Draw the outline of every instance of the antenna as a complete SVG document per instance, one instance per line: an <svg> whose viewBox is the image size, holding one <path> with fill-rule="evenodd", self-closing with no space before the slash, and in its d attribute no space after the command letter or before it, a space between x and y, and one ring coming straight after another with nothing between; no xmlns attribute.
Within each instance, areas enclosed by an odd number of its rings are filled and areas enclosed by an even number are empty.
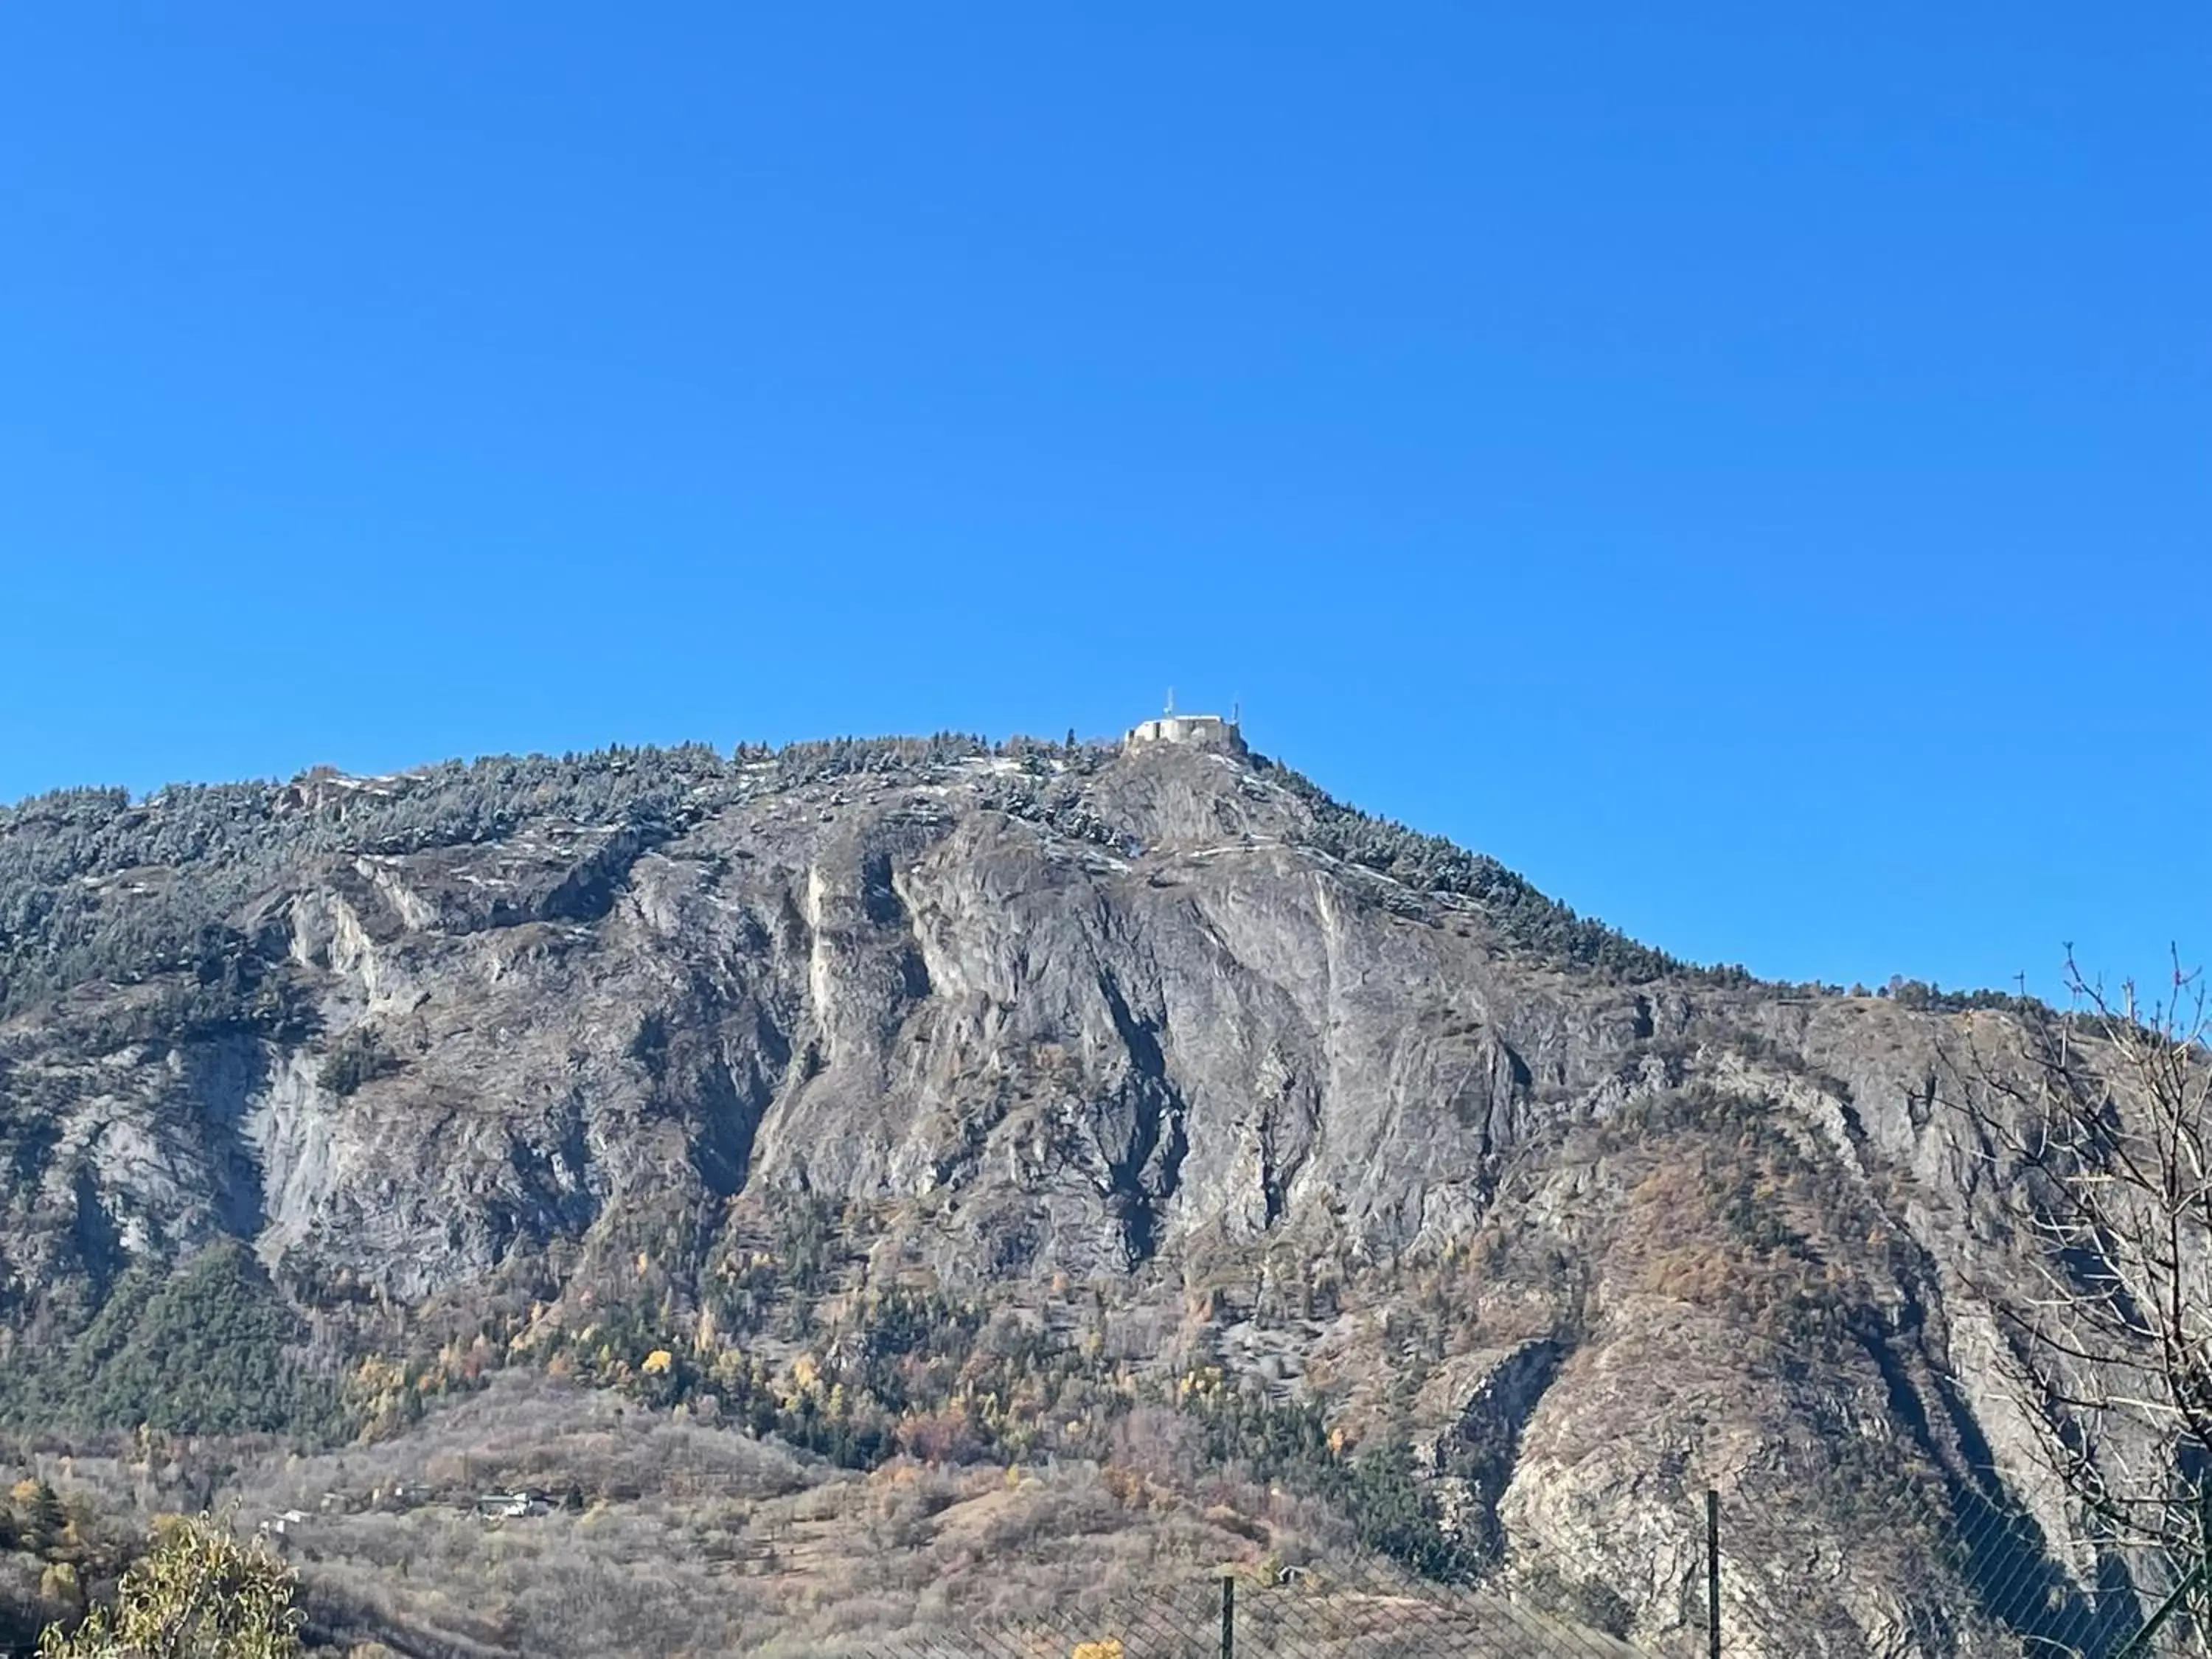
<svg viewBox="0 0 2212 1659"><path fill-rule="evenodd" d="M1172 686L1169 686L1167 693L1164 716L1171 717L1174 713L1174 698Z"/></svg>
<svg viewBox="0 0 2212 1659"><path fill-rule="evenodd" d="M1233 726L1241 726L1241 701L1233 700L1231 724Z"/></svg>

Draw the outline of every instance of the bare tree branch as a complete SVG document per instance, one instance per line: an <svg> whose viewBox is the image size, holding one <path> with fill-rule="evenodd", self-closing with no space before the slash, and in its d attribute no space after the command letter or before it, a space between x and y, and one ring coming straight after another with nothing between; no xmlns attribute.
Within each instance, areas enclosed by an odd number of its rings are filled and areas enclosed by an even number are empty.
<svg viewBox="0 0 2212 1659"><path fill-rule="evenodd" d="M2086 1537L2099 1549L2127 1558L2137 1591L2162 1600L2179 1587L2186 1590L2160 1633L2164 1650L2212 1655L2212 1575L2198 1570L2212 1555L2212 1065L2207 1065L2205 984L2175 958L2168 995L2145 1006L2128 983L2114 1002L2082 976L2069 946L2066 969L2071 1008L2006 1024L2004 1045L1992 1049L1977 1022L1965 1024L1965 1060L1952 1065L1951 1145L1984 1170L2039 1292L2024 1299L1993 1285L1983 1295L2018 1372L2015 1403L2034 1431L2040 1462L2075 1502Z"/></svg>

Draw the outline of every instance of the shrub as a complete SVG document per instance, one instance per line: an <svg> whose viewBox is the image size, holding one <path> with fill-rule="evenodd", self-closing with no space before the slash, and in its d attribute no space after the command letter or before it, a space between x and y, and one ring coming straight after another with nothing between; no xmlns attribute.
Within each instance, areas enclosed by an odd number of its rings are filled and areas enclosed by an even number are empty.
<svg viewBox="0 0 2212 1659"><path fill-rule="evenodd" d="M73 1632L52 1625L41 1634L38 1659L292 1659L302 1651L298 1632L303 1617L294 1606L294 1582L285 1565L258 1545L243 1546L205 1518L175 1522L156 1533L149 1553L123 1575L113 1606L95 1607Z"/></svg>
<svg viewBox="0 0 2212 1659"><path fill-rule="evenodd" d="M399 1060L385 1048L374 1029L364 1024L347 1032L318 1069L317 1082L321 1089L343 1097L350 1096L366 1083L399 1069Z"/></svg>

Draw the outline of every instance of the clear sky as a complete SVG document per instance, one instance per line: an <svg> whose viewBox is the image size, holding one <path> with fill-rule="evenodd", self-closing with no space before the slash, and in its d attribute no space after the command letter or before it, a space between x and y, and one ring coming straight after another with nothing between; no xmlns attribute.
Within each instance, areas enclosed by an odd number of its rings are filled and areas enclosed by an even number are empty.
<svg viewBox="0 0 2212 1659"><path fill-rule="evenodd" d="M1243 705L1250 738L1346 798L1497 854L1567 901L1676 952L1784 976L2053 987L2064 941L2108 972L2154 970L2170 939L2211 957L2212 10L2188 3L934 5L70 3L0 9L0 799L64 785L386 769L459 753L936 729L1108 734L1158 708Z"/></svg>

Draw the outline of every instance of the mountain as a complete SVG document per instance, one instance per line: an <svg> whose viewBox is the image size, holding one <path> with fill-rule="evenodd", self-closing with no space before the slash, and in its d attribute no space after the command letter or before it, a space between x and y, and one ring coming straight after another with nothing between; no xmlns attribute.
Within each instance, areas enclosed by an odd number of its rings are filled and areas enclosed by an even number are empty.
<svg viewBox="0 0 2212 1659"><path fill-rule="evenodd" d="M1311 1510L1313 1531L1677 1650L1698 1650L1705 1489L1729 1514L1728 1601L1742 1654L2017 1653L2022 1631L2081 1627L2094 1586L2062 1495L2033 1456L2025 1391L1991 1299L2031 1293L2034 1260L1951 1108L2027 1054L2032 1006L1775 985L1681 963L1574 915L1493 861L1349 809L1223 727L1192 726L1107 745L939 738L491 760L385 777L44 796L0 814L0 1408L33 1456L67 1438L157 1473L212 1437L357 1464L506 1389L544 1409L564 1389L757 1444L800 1470L1085 1470L1190 1492L1213 1468Z"/></svg>

